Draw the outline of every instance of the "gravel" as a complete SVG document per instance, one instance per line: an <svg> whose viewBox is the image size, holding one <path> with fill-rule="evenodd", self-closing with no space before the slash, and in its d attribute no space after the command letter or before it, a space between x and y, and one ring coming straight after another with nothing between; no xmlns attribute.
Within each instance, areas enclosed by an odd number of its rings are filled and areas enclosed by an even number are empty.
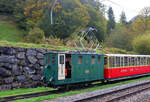
<svg viewBox="0 0 150 102"><path fill-rule="evenodd" d="M102 95L110 93L114 91L121 90L122 89L131 87L136 85L140 85L146 83L150 83L150 80L142 80L144 81L139 81L131 83L118 86L108 88L97 90L96 91L83 93L76 95L69 96L55 99L53 100L43 101L46 102L72 102L81 100L86 98L90 98L95 96ZM109 96L109 95L103 98L104 99L96 100L92 100L92 102L105 102L105 100L110 98L111 97L113 96ZM129 90L127 91L124 93L129 92ZM119 95L121 94L117 94L114 96ZM129 102L133 102L131 101L126 101Z"/></svg>
<svg viewBox="0 0 150 102"><path fill-rule="evenodd" d="M143 91L134 95L131 96L117 102L150 102L150 88L149 90Z"/></svg>

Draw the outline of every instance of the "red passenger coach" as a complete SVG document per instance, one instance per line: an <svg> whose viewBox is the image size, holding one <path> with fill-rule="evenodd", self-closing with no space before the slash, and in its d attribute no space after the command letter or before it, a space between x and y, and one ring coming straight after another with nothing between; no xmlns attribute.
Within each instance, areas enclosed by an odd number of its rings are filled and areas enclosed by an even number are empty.
<svg viewBox="0 0 150 102"><path fill-rule="evenodd" d="M146 74L150 74L150 56L148 55L133 55L117 54L106 54L104 58L104 78L107 79L117 78L129 76Z"/></svg>

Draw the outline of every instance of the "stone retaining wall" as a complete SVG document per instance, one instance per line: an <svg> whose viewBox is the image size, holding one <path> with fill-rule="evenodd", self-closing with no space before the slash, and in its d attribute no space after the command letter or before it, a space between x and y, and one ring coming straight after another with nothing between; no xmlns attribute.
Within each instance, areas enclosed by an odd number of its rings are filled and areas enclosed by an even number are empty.
<svg viewBox="0 0 150 102"><path fill-rule="evenodd" d="M30 88L40 86L43 84L41 79L42 75L43 58L43 54L49 51L45 49L27 48L23 48L5 47L1 47L0 45L0 91L4 91L13 89L24 88Z"/></svg>

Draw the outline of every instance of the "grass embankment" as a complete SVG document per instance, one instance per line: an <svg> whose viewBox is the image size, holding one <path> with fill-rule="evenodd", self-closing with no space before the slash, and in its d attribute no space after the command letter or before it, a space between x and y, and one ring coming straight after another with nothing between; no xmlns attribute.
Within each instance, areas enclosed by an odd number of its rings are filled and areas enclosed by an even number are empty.
<svg viewBox="0 0 150 102"><path fill-rule="evenodd" d="M0 40L5 40L9 41L18 42L23 41L23 34L24 32L18 28L17 28L16 24L12 21L6 20L1 20L0 18Z"/></svg>
<svg viewBox="0 0 150 102"><path fill-rule="evenodd" d="M72 95L81 94L79 93L89 92L101 89L112 87L121 85L130 83L135 82L141 80L150 80L150 76L146 77L143 77L135 80L131 80L119 82L117 83L111 84L100 86L95 86L95 87L82 90L78 91L72 91L60 94L56 94L47 96L43 96L39 97L26 99L22 100L18 100L14 102L37 102L45 100L55 99L55 98L67 96ZM0 97L8 96L13 95L17 95L31 93L44 91L53 90L52 88L46 88L42 87L40 88L24 89L11 90L11 91L4 92L0 92Z"/></svg>
<svg viewBox="0 0 150 102"><path fill-rule="evenodd" d="M55 90L53 88L45 87L37 87L39 88L35 88L21 89L12 90L8 91L0 92L0 97L5 97L14 95L12 96L16 95L19 95L33 93L46 91Z"/></svg>
<svg viewBox="0 0 150 102"><path fill-rule="evenodd" d="M76 50L76 49L72 47L62 46L56 46L48 44L38 44L28 43L16 42L12 42L1 40L0 41L0 46L8 46L6 47L10 46L15 47L30 48L40 48L52 50L64 51L71 50ZM136 54L133 52L129 52L121 49L115 48L105 48L103 49L99 49L98 48L97 53L111 53L116 54L114 53L121 54Z"/></svg>

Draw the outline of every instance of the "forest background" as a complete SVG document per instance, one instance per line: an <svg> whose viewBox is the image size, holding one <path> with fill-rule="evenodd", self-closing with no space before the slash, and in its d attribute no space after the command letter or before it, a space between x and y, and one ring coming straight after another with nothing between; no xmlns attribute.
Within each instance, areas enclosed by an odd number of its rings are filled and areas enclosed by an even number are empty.
<svg viewBox="0 0 150 102"><path fill-rule="evenodd" d="M18 35L12 35L19 38L12 41L19 42L31 43L40 44L48 44L58 46L64 46L73 47L75 42L81 39L84 45L90 47L91 43L89 39L93 35L94 44L100 42L101 48L115 48L122 49L128 51L134 51L139 54L150 54L150 7L146 7L142 9L139 13L139 15L135 16L132 20L128 21L126 20L126 16L124 12L121 13L119 22L116 22L112 6L107 10L105 5L100 2L95 0L0 0L0 25L4 26L3 23L7 23L3 20L11 21L11 24L15 25L20 31ZM2 34L5 32L0 32L0 40L4 40L11 41L8 33ZM88 33L89 37L82 38L81 34L85 32ZM53 16L50 15L53 10ZM57 1L54 7L53 6L56 1ZM52 22L51 20L52 16L53 17ZM95 36L97 39L96 41ZM97 45L92 45L95 46Z"/></svg>

